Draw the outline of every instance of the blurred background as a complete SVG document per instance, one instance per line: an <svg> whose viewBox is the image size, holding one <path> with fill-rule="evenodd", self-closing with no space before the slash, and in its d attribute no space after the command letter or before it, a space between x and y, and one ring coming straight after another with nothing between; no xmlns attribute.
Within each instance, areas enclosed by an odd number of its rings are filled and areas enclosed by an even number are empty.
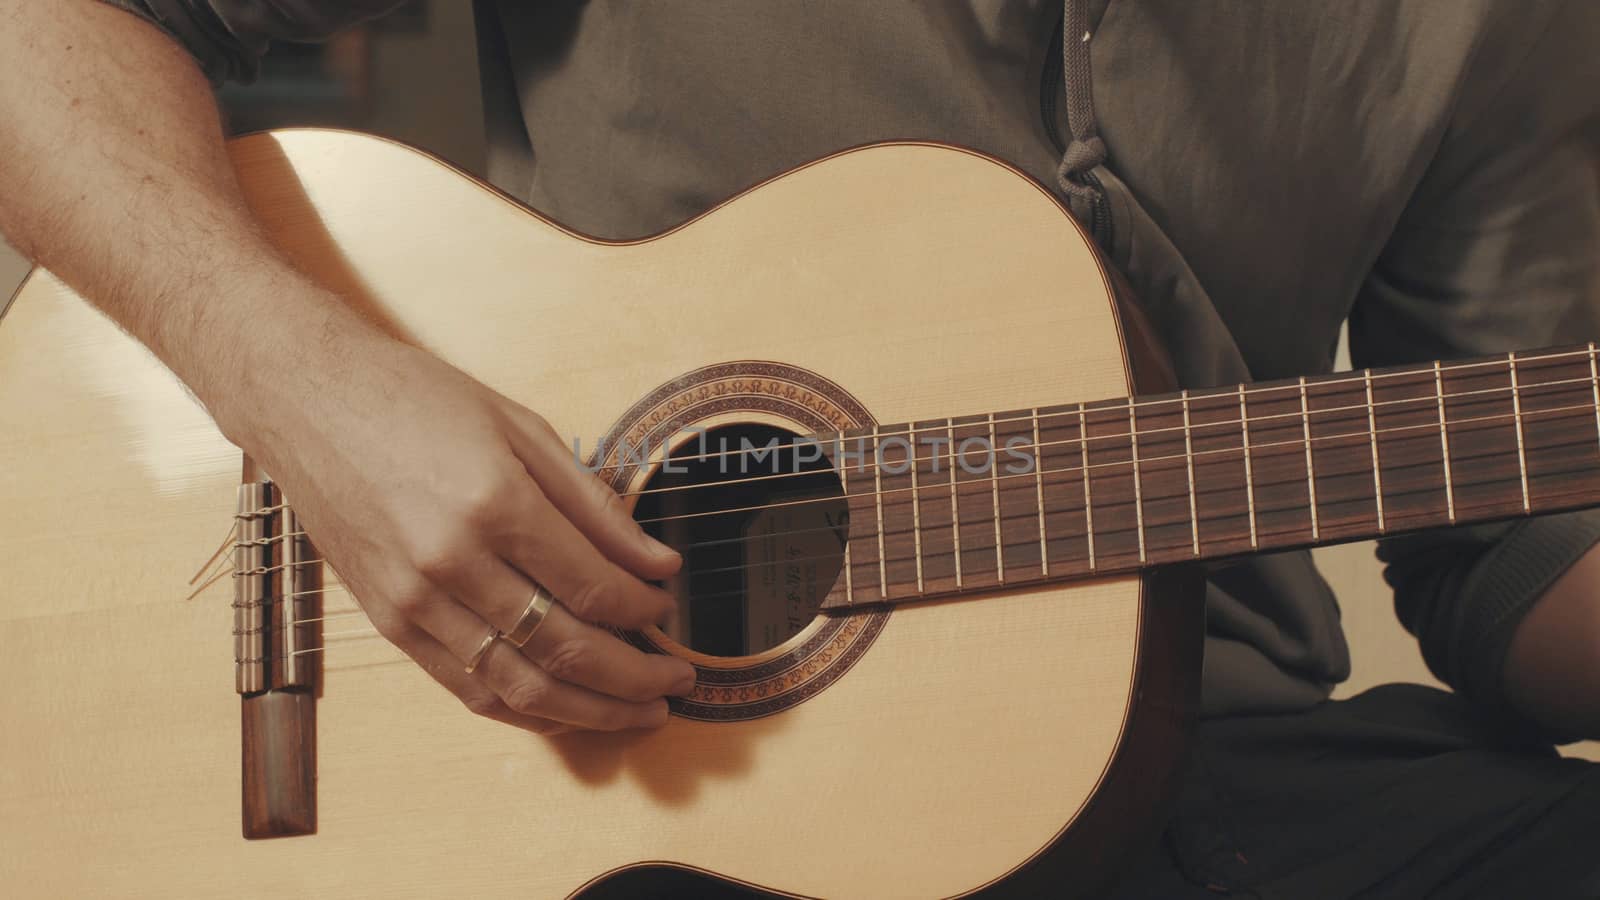
<svg viewBox="0 0 1600 900"><path fill-rule="evenodd" d="M423 148L472 173L482 173L485 152L471 4L452 0L413 0L397 13L320 45L279 45L265 61L260 80L249 86L229 86L218 92L232 133L240 133L288 125L324 125L374 132ZM1317 550L1318 564L1340 599L1353 659L1353 675L1335 694L1345 697L1380 683L1402 681L1436 684L1423 663L1414 641L1398 624L1370 542ZM0 243L0 302L8 298L27 272L27 265L11 250ZM1570 748L1572 753L1600 760L1600 743ZM1349 366L1341 347L1339 367Z"/></svg>

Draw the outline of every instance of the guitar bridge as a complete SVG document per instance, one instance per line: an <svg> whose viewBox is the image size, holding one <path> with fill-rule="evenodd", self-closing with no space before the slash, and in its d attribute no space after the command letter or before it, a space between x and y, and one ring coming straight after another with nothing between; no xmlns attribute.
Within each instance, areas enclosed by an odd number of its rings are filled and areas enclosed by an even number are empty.
<svg viewBox="0 0 1600 900"><path fill-rule="evenodd" d="M320 689L321 562L275 485L267 480L240 484L234 552L234 639L237 692L241 695L242 775L242 826L244 838L254 839L311 834L316 831L316 697Z"/></svg>

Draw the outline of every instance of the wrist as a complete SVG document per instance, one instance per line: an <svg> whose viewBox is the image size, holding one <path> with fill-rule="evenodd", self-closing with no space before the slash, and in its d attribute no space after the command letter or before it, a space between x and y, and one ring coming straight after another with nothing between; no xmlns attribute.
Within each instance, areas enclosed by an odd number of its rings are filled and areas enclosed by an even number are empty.
<svg viewBox="0 0 1600 900"><path fill-rule="evenodd" d="M227 329L213 345L227 349L211 355L194 381L205 385L205 390L194 389L225 437L255 457L269 462L281 437L291 435L318 415L310 408L333 386L349 383L366 360L397 342L348 308L336 294L317 288L302 292L290 292L253 306L266 312L251 315L237 327Z"/></svg>

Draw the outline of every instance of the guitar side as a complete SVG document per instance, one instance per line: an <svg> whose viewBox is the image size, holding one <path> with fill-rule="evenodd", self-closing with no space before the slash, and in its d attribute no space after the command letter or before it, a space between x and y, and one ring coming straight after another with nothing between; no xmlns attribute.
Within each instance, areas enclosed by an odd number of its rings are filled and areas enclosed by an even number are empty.
<svg viewBox="0 0 1600 900"><path fill-rule="evenodd" d="M29 895L199 895L570 896L648 862L670 863L777 892L830 897L944 896L1048 882L1053 893L1089 888L1163 791L1198 683L1199 604L1193 580L1170 572L896 608L870 649L823 692L780 713L738 722L675 720L656 733L535 738L474 717L383 641L330 642L318 719L318 833L251 843L239 838L239 723L226 588L186 601L186 579L218 543L233 511L240 458L164 369L46 272L34 272L0 322L0 547L7 552L0 595L0 677L5 678L0 877ZM1118 312L1107 274L1061 207L1018 173L971 153L921 144L876 146L839 155L780 177L665 235L626 244L603 243L561 228L413 150L372 138L317 130L254 135L232 146L251 203L288 253L401 338L426 347L590 444L638 399L709 363L774 359L841 385L881 423L1159 390L1136 317Z"/></svg>

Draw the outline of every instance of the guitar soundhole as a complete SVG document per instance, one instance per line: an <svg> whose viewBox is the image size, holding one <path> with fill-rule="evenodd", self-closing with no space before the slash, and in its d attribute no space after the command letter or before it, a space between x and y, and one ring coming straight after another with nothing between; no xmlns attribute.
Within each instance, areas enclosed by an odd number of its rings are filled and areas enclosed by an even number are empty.
<svg viewBox="0 0 1600 900"><path fill-rule="evenodd" d="M680 444L644 484L634 515L651 535L682 552L685 563L680 573L665 585L678 597L678 614L662 628L671 639L698 652L719 657L749 657L785 643L809 626L840 574L848 524L848 509L839 479L817 444L780 428L758 423L715 427Z"/></svg>

